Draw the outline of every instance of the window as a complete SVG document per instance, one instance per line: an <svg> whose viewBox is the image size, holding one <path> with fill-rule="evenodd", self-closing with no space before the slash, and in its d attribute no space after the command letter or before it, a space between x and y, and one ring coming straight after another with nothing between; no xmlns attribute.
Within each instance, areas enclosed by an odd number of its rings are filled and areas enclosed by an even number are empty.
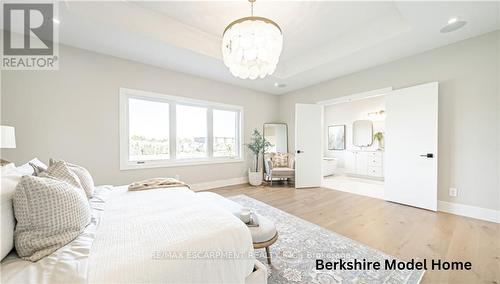
<svg viewBox="0 0 500 284"><path fill-rule="evenodd" d="M129 157L130 161L160 160L169 159L169 103L130 98L128 103L129 111Z"/></svg>
<svg viewBox="0 0 500 284"><path fill-rule="evenodd" d="M243 111L242 107L184 98L122 88L120 92L120 169L130 169L154 167L164 167L182 165L232 162L242 162L241 145L243 140L241 130Z"/></svg>
<svg viewBox="0 0 500 284"><path fill-rule="evenodd" d="M207 157L207 108L182 105L177 105L176 110L177 148L177 159L194 158L198 158Z"/></svg>
<svg viewBox="0 0 500 284"><path fill-rule="evenodd" d="M233 111L220 110L214 109L213 112L213 157L233 157L237 155L237 112Z"/></svg>

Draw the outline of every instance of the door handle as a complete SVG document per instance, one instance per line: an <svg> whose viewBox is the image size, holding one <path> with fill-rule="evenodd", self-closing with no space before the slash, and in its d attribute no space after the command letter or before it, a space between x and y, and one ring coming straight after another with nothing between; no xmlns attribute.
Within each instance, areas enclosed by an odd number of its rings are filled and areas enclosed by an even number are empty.
<svg viewBox="0 0 500 284"><path fill-rule="evenodd" d="M432 158L434 157L433 153L426 153L428 154L424 154L420 155L421 157Z"/></svg>
<svg viewBox="0 0 500 284"><path fill-rule="evenodd" d="M296 152L297 154L304 153L304 151L298 150Z"/></svg>

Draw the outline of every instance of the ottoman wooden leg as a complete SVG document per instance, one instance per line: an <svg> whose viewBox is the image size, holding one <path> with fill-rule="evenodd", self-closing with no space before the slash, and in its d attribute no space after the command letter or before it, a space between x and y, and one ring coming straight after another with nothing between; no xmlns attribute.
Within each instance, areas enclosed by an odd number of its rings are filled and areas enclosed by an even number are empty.
<svg viewBox="0 0 500 284"><path fill-rule="evenodd" d="M271 254L270 256L269 246L267 247L265 247L267 259L268 264L271 264Z"/></svg>

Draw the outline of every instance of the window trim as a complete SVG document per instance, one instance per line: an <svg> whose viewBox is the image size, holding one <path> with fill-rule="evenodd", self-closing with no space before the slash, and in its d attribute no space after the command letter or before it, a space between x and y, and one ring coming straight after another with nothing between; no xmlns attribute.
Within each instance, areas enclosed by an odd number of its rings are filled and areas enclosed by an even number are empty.
<svg viewBox="0 0 500 284"><path fill-rule="evenodd" d="M185 166L244 162L243 155L243 142L244 140L242 128L243 127L244 109L242 106L225 104L215 102L162 94L153 92L124 88L119 88L119 131L120 147L119 151L120 155L120 170ZM133 98L168 103L170 107L169 112L169 153L170 159L166 160L157 160L134 162L129 160L129 118L128 99ZM177 142L176 131L176 104L195 106L207 108L207 158L200 158L176 159L176 146ZM234 157L213 157L213 109L221 110L234 111L238 113L236 135L237 141L236 145L238 155Z"/></svg>

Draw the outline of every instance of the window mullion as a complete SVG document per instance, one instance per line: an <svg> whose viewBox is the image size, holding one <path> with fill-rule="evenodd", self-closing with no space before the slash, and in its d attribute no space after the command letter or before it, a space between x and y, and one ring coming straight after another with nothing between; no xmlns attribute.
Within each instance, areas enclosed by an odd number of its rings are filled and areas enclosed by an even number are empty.
<svg viewBox="0 0 500 284"><path fill-rule="evenodd" d="M176 125L177 127L176 118L176 102L171 102L170 105L170 130L169 137L170 155L170 159L175 161L177 150L176 151L177 146L177 132Z"/></svg>
<svg viewBox="0 0 500 284"><path fill-rule="evenodd" d="M213 148L214 146L213 127L213 108L208 106L207 111L207 154L209 159L212 159L214 150Z"/></svg>
<svg viewBox="0 0 500 284"><path fill-rule="evenodd" d="M238 111L236 112L235 131L235 141L236 153L235 153L237 157L241 157L241 131L241 115L240 111Z"/></svg>

